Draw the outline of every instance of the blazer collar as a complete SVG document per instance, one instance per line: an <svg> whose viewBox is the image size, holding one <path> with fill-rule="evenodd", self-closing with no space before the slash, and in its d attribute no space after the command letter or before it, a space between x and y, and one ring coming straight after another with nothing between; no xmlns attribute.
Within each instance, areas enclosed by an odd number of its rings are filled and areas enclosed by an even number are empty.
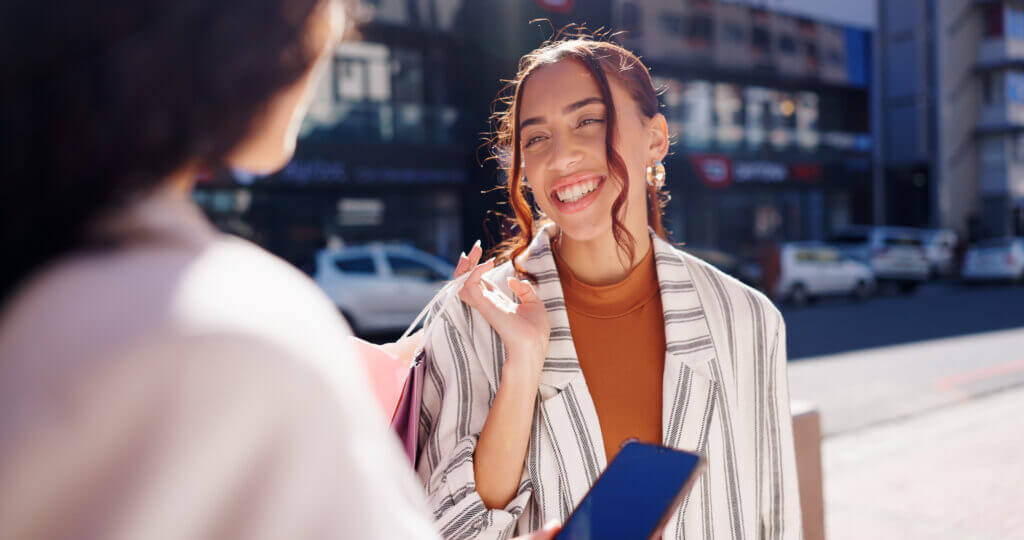
<svg viewBox="0 0 1024 540"><path fill-rule="evenodd" d="M666 337L666 374L674 364L682 364L712 381L716 380L707 363L715 356L712 339L702 303L687 258L670 244L649 230L655 255L655 261L663 309ZM540 230L520 259L521 268L535 275L538 281L536 288L538 295L547 308L551 325L551 336L541 382L560 391L582 373L570 331L564 296L551 248L551 239L557 231L557 226L552 223Z"/></svg>

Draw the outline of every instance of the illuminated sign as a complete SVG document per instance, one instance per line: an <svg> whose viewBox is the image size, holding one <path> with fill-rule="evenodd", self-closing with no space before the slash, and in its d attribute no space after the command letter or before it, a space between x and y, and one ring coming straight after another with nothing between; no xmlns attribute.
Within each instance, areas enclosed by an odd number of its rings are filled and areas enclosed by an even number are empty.
<svg viewBox="0 0 1024 540"><path fill-rule="evenodd" d="M770 160L737 160L724 155L714 154L694 154L689 157L691 165L702 183L714 189L724 189L736 184L777 184L789 182L810 183L820 182L824 175L824 168L820 163L812 162L786 163Z"/></svg>

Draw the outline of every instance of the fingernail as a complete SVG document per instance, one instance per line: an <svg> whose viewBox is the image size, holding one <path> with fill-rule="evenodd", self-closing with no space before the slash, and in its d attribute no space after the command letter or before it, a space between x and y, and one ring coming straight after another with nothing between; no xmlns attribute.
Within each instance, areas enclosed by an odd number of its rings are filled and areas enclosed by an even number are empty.
<svg viewBox="0 0 1024 540"><path fill-rule="evenodd" d="M465 252L460 252L460 260L463 259L467 258L467 256Z"/></svg>
<svg viewBox="0 0 1024 540"><path fill-rule="evenodd" d="M481 240L479 239L477 239L473 246L474 248L478 248L481 247Z"/></svg>

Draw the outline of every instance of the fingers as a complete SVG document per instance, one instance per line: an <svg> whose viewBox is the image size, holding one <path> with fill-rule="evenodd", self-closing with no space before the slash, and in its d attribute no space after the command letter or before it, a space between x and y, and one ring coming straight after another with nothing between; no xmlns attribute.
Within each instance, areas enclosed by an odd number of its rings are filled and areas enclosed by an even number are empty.
<svg viewBox="0 0 1024 540"><path fill-rule="evenodd" d="M483 297L482 293L485 289L484 281L482 278L483 274L494 267L494 259L490 259L484 263L476 266L467 278L459 292L459 297L468 304L474 307L480 308L479 304Z"/></svg>
<svg viewBox="0 0 1024 540"><path fill-rule="evenodd" d="M464 274L477 265L482 253L481 243L478 239L472 247L469 254L464 253L460 254L459 260L453 275L453 278L457 278Z"/></svg>
<svg viewBox="0 0 1024 540"><path fill-rule="evenodd" d="M520 280L510 276L507 281L509 287L516 296L524 303L539 303L541 301L534 288L531 284L524 280Z"/></svg>

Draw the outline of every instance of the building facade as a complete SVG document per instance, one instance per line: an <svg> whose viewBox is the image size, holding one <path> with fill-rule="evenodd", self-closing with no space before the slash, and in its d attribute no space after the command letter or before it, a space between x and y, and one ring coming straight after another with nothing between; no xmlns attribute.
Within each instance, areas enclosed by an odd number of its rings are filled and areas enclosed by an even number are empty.
<svg viewBox="0 0 1024 540"><path fill-rule="evenodd" d="M833 229L874 221L869 90L871 75L871 31L732 1L615 1L615 28L626 31L621 43L641 55L655 76L674 143L666 162L673 199L666 217L676 240L750 256L765 242L824 239Z"/></svg>
<svg viewBox="0 0 1024 540"><path fill-rule="evenodd" d="M497 187L500 176L484 142L495 97L515 71L519 57L552 36L553 30L572 22L624 31L618 41L642 55L654 74L675 142L666 163L673 200L666 215L673 240L749 254L762 241L821 239L834 227L874 220L868 95L871 76L870 32L861 27L814 19L800 13L770 11L738 1L684 0L523 0L491 2L464 0L363 0L361 38L341 44L336 50L304 124L295 159L282 172L261 179L238 172L201 183L195 197L223 229L248 237L307 270L315 252L333 237L355 244L371 241L403 241L451 260L478 237L493 246L508 210Z"/></svg>
<svg viewBox="0 0 1024 540"><path fill-rule="evenodd" d="M971 239L995 236L1024 235L1024 3L1009 1L954 0L879 0L878 39L881 59L878 75L876 113L879 117L879 173L885 184L885 217L890 223L955 229Z"/></svg>

